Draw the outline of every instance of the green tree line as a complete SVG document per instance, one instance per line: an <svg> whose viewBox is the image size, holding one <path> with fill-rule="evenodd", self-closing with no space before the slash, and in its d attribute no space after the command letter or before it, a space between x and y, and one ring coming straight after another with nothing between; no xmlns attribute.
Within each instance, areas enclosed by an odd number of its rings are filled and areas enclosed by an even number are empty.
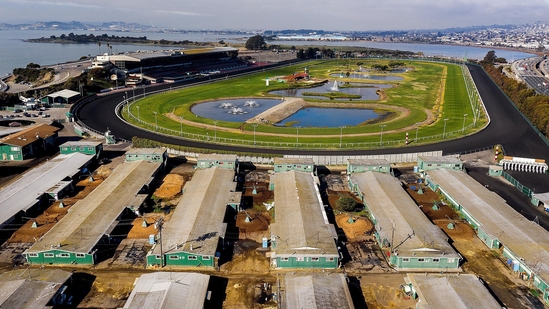
<svg viewBox="0 0 549 309"><path fill-rule="evenodd" d="M493 65L496 60L500 61L501 59L496 57L494 52L490 51L481 63L481 64L494 81L515 104L522 113L546 136L549 134L549 96L537 94L534 89L528 88L527 84L508 77L503 73L503 69L502 65L497 67Z"/></svg>

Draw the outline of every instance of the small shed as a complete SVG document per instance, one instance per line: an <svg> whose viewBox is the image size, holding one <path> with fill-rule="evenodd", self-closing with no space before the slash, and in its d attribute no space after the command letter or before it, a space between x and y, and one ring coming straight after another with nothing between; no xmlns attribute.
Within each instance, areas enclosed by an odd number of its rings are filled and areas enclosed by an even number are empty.
<svg viewBox="0 0 549 309"><path fill-rule="evenodd" d="M143 160L151 162L166 162L168 155L166 149L162 148L132 148L126 152L126 162L139 161Z"/></svg>
<svg viewBox="0 0 549 309"><path fill-rule="evenodd" d="M455 170L463 170L463 162L456 157L448 156L418 156L418 169L420 172L430 170L442 169Z"/></svg>
<svg viewBox="0 0 549 309"><path fill-rule="evenodd" d="M50 106L56 104L70 104L76 102L80 97L80 93L72 90L64 89L65 90L58 91L41 98L40 100L42 104L45 104Z"/></svg>
<svg viewBox="0 0 549 309"><path fill-rule="evenodd" d="M488 173L489 175L494 177L498 177L503 175L503 166L495 165L490 165L489 167L489 171Z"/></svg>
<svg viewBox="0 0 549 309"><path fill-rule="evenodd" d="M197 161L197 168L207 168L216 166L220 167L235 170L237 163L237 156L230 154L199 154Z"/></svg>
<svg viewBox="0 0 549 309"><path fill-rule="evenodd" d="M367 172L369 171L385 173L390 173L391 171L390 163L385 159L348 159L347 168L347 173L350 174L358 172Z"/></svg>
<svg viewBox="0 0 549 309"><path fill-rule="evenodd" d="M95 156L97 159L103 151L103 146L102 142L94 141L89 141L84 140L80 141L70 141L60 145L60 154L69 154L77 152L85 154Z"/></svg>
<svg viewBox="0 0 549 309"><path fill-rule="evenodd" d="M314 172L315 166L314 162L312 158L278 158L274 157L274 171L277 172L297 171L304 172Z"/></svg>

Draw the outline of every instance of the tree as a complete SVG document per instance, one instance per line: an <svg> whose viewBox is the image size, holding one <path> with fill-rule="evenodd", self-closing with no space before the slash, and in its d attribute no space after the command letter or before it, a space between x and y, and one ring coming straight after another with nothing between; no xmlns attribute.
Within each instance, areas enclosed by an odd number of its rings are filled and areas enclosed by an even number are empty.
<svg viewBox="0 0 549 309"><path fill-rule="evenodd" d="M482 62L486 64L494 64L497 58L495 52L496 51L490 50L492 51L488 51Z"/></svg>
<svg viewBox="0 0 549 309"><path fill-rule="evenodd" d="M340 211L354 211L357 205L357 203L355 199L349 196L345 196L341 195L339 199L338 199L336 203L337 207Z"/></svg>
<svg viewBox="0 0 549 309"><path fill-rule="evenodd" d="M265 42L264 37L260 35L256 35L256 36L251 37L246 41L245 46L248 50L263 50L267 48L267 46Z"/></svg>

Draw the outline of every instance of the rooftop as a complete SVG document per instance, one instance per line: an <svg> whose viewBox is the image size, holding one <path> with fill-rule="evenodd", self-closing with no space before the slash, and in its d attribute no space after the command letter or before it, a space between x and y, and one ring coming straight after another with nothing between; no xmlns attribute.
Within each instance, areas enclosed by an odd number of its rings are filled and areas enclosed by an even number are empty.
<svg viewBox="0 0 549 309"><path fill-rule="evenodd" d="M46 251L54 247L60 250L85 253L89 253L104 234L108 231L125 207L129 205L144 185L148 183L159 168L161 163L153 163L146 161L136 161L134 162L126 162L116 167L110 176L86 197L72 206L66 216L61 219L58 223L30 248L27 252L35 252Z"/></svg>
<svg viewBox="0 0 549 309"><path fill-rule="evenodd" d="M0 308L18 308L22 309L47 308L47 304L55 294L71 276L70 272L58 270L45 269L25 269L4 273L0 278Z"/></svg>
<svg viewBox="0 0 549 309"><path fill-rule="evenodd" d="M317 308L324 308L353 309L354 305L350 294L345 276L339 273L319 273L311 275L302 275L289 273L284 276L282 284L283 286L283 291L280 291L279 301L279 308L283 309L302 308L314 309Z"/></svg>
<svg viewBox="0 0 549 309"><path fill-rule="evenodd" d="M313 165L315 164L312 158L289 158L283 157L285 158L275 157L274 160L274 164L309 164Z"/></svg>
<svg viewBox="0 0 549 309"><path fill-rule="evenodd" d="M25 129L16 133L12 134L0 139L0 144L2 143L10 145L22 147L30 144L35 141L39 138L44 139L51 136L61 129L45 124L40 124Z"/></svg>
<svg viewBox="0 0 549 309"><path fill-rule="evenodd" d="M458 309L472 309L476 308L491 309L502 309L501 305L497 302L476 275L471 274L451 275L413 274L409 273L405 279L412 283L415 290L418 295L419 302L417 304L419 309L425 309L448 308L448 304L452 304L451 308Z"/></svg>
<svg viewBox="0 0 549 309"><path fill-rule="evenodd" d="M64 143L60 145L60 147L64 146L67 147L75 147L88 146L92 146L94 147L103 143L99 141L81 140L79 141L69 141Z"/></svg>
<svg viewBox="0 0 549 309"><path fill-rule="evenodd" d="M49 97L55 98L56 97L70 98L73 97L80 95L80 93L78 92L67 89L65 89L46 95Z"/></svg>
<svg viewBox="0 0 549 309"><path fill-rule="evenodd" d="M372 172L351 174L351 181L356 183L364 196L364 200L376 221L377 230L382 240L386 239L389 243L393 242L392 247L398 246L398 254L402 256L446 256L458 258L457 254L447 241L447 237L436 225L432 224L403 188L399 180L388 174Z"/></svg>
<svg viewBox="0 0 549 309"><path fill-rule="evenodd" d="M450 156L419 156L417 157L425 162L435 163L446 164L460 164L464 163L461 160L456 157Z"/></svg>
<svg viewBox="0 0 549 309"><path fill-rule="evenodd" d="M196 159L199 161L205 160L212 161L237 161L237 155L229 154L199 154L198 158Z"/></svg>
<svg viewBox="0 0 549 309"><path fill-rule="evenodd" d="M38 202L37 198L66 178L76 174L82 166L86 165L93 157L78 153L66 155L59 155L41 165L30 170L24 174L18 179L9 185L0 190L0 219L0 223L7 221L20 211L26 211Z"/></svg>
<svg viewBox="0 0 549 309"><path fill-rule="evenodd" d="M173 308L186 309L203 308L206 297L209 280L209 275L196 273L176 272L156 272L148 274L143 274L138 280L123 308L132 309L144 308L153 309L169 309Z"/></svg>
<svg viewBox="0 0 549 309"><path fill-rule="evenodd" d="M348 159L348 163L352 165L374 166L383 166L390 165L389 161L385 159Z"/></svg>
<svg viewBox="0 0 549 309"><path fill-rule="evenodd" d="M429 171L428 176L445 191L470 214L478 221L482 230L493 238L497 238L506 247L516 255L524 260L525 264L547 283L549 283L549 232L544 229L537 224L528 220L508 205L503 198L487 189L464 172L441 169Z"/></svg>
<svg viewBox="0 0 549 309"><path fill-rule="evenodd" d="M192 252L198 255L214 255L220 236L224 236L227 225L223 222L227 207L227 202L231 192L235 190L237 184L233 182L234 174L233 170L216 167L205 169L197 169L190 181L185 184L182 197L169 221L165 223L162 232L163 253L168 254L181 251ZM155 246L153 254L160 254L160 246Z"/></svg>
<svg viewBox="0 0 549 309"><path fill-rule="evenodd" d="M334 226L328 222L320 195L318 190L316 177L311 173L294 171L275 173L270 180L274 183L274 190L276 213L276 222L271 225L271 236L277 238L275 251L277 255L324 254L334 256L339 254L334 240L337 236Z"/></svg>
<svg viewBox="0 0 549 309"><path fill-rule="evenodd" d="M221 52L233 51L237 51L238 49L230 47L216 47L214 48L186 49L181 48L177 50L155 51L129 52L123 54L117 55L110 55L109 57L110 61L139 61L147 59L157 58L162 57L182 56L194 54L203 54Z"/></svg>

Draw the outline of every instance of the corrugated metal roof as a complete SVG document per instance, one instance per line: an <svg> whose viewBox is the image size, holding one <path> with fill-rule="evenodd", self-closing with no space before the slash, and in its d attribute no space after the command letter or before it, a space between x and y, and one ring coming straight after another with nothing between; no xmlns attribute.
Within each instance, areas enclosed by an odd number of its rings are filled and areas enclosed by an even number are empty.
<svg viewBox="0 0 549 309"><path fill-rule="evenodd" d="M459 159L457 157L449 156L418 156L418 158L419 158L425 162L431 163L450 164L462 164L463 162Z"/></svg>
<svg viewBox="0 0 549 309"><path fill-rule="evenodd" d="M400 256L444 256L458 258L457 254L447 241L447 236L436 225L432 224L406 192L398 179L388 174L373 172L351 174L351 181L357 185L364 196L364 200L377 222L376 229L381 239L385 239L389 242L393 241L393 246L399 245L398 252ZM435 249L424 251L417 249Z"/></svg>
<svg viewBox="0 0 549 309"><path fill-rule="evenodd" d="M306 254L337 256L338 252L334 239L336 235L334 226L328 222L317 186L312 173L293 171L275 173L270 179L274 183L275 195L276 222L271 225L271 236L276 238L276 247L273 251L278 255L297 255Z"/></svg>
<svg viewBox="0 0 549 309"><path fill-rule="evenodd" d="M0 281L0 308L11 308L26 309L45 308L48 303L55 294L70 277L72 273L58 270L42 270L34 269L32 270L26 269L23 271L9 272L7 276L3 276Z"/></svg>
<svg viewBox="0 0 549 309"><path fill-rule="evenodd" d="M209 275L195 273L175 272L156 272L154 273L141 275L130 295L123 308L132 309L139 309L143 308L152 309L188 309L203 308L206 297L209 280Z"/></svg>
<svg viewBox="0 0 549 309"><path fill-rule="evenodd" d="M43 139L51 136L55 133L60 130L59 128L45 124L41 124L39 125L33 126L25 129L19 132L12 134L0 139L0 143L22 147L31 143L37 140L37 137Z"/></svg>
<svg viewBox="0 0 549 309"><path fill-rule="evenodd" d="M66 177L73 174L90 161L92 157L79 153L65 155L59 155L54 158L22 175L18 180L0 190L0 220L0 224L8 220L20 211L25 211L36 204L38 202L37 198L43 194L50 188L54 186Z"/></svg>
<svg viewBox="0 0 549 309"><path fill-rule="evenodd" d="M280 309L306 308L310 309L323 308L353 309L354 306L344 274L332 273L318 273L311 275L287 274L284 277L284 291L280 291L281 294L279 298Z"/></svg>
<svg viewBox="0 0 549 309"><path fill-rule="evenodd" d="M47 97L55 98L56 97L71 98L80 95L80 93L78 92L67 89L64 89L47 95Z"/></svg>
<svg viewBox="0 0 549 309"><path fill-rule="evenodd" d="M85 198L79 201L70 208L70 212L64 217L36 243L27 252L38 252L48 250L61 244L60 250L84 253L89 253L95 245L111 226L126 206L128 206L144 185L149 183L152 177L159 168L162 163L143 161L136 161L132 162L125 162L115 168L111 175Z"/></svg>
<svg viewBox="0 0 549 309"><path fill-rule="evenodd" d="M530 221L509 206L500 196L486 188L464 172L440 169L428 171L428 176L445 191L481 224L480 228L492 238L497 238L506 247L519 257L539 276L549 284L549 232L535 223Z"/></svg>
<svg viewBox="0 0 549 309"><path fill-rule="evenodd" d="M426 309L449 308L450 303L452 309L475 309L479 308L488 309L501 309L501 307L482 283L476 276L471 274L451 275L446 274L442 275L431 274L427 275L421 274L408 274L407 276L417 292L419 300L418 304L421 309Z"/></svg>
<svg viewBox="0 0 549 309"><path fill-rule="evenodd" d="M231 193L236 188L236 184L233 180L234 176L234 170L216 167L196 170L191 180L185 184L183 195L169 221L164 224L162 235L163 253L168 254L178 252L187 252L199 255L214 256L220 236L224 236L226 226L223 222L227 207L227 201ZM153 254L160 254L160 246L155 246Z"/></svg>

